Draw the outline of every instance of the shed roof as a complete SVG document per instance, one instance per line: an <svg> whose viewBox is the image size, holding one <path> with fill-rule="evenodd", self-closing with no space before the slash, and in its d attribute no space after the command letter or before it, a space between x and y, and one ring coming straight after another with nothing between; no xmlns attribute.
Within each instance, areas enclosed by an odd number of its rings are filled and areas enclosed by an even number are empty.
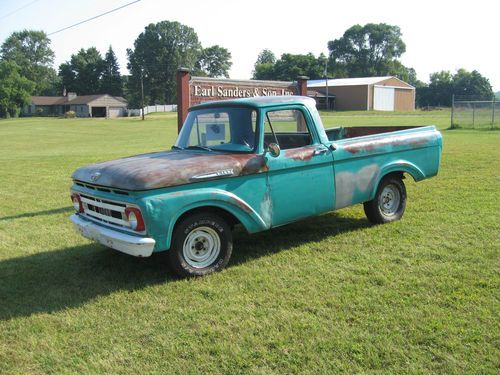
<svg viewBox="0 0 500 375"><path fill-rule="evenodd" d="M67 98L62 96L32 96L31 99L32 104L37 105L46 106L64 104Z"/></svg>
<svg viewBox="0 0 500 375"><path fill-rule="evenodd" d="M96 94L94 95L87 95L77 96L70 100L65 96L32 96L31 98L32 104L37 105L45 106L56 105L78 105L87 104L95 100L105 96L108 96L126 105L127 101L122 97L116 97L105 94Z"/></svg>
<svg viewBox="0 0 500 375"><path fill-rule="evenodd" d="M391 76L383 76L379 77L370 77L348 78L332 79L328 79L328 87L343 86L356 86L369 85L376 84L389 79L394 78L398 78ZM308 80L308 88L324 87L326 86L326 82L325 78L320 80Z"/></svg>

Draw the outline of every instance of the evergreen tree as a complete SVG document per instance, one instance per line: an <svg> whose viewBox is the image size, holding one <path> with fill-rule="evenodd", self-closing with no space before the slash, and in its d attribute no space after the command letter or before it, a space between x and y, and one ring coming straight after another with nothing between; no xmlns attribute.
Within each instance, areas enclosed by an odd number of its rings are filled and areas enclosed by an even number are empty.
<svg viewBox="0 0 500 375"><path fill-rule="evenodd" d="M101 79L101 93L104 93L115 96L123 96L123 89L122 78L120 74L119 67L116 56L111 46L110 46L105 56L104 61L104 68L103 73Z"/></svg>
<svg viewBox="0 0 500 375"><path fill-rule="evenodd" d="M69 91L75 92L79 95L101 94L101 78L103 73L104 61L100 53L94 46L86 50L80 49L77 54L72 55L70 61L61 64L59 68L59 75L61 78L63 86Z"/></svg>

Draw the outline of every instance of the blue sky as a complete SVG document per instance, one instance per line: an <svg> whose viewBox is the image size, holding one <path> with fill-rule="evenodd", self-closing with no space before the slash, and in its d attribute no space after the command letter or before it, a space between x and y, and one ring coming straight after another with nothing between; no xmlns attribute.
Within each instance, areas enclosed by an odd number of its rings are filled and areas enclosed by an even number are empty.
<svg viewBox="0 0 500 375"><path fill-rule="evenodd" d="M278 57L283 53L327 53L327 42L341 36L346 29L356 23L383 22L400 26L408 49L401 59L404 64L416 69L419 79L427 82L430 73L441 70L475 69L488 78L495 91L500 91L499 51L495 23L499 8L496 1L479 0L467 3L422 0L417 2L396 1L390 0L341 2L318 0L313 2L272 0L233 1L225 0L203 1L199 0L181 1L142 0L137 3L111 14L52 36L52 47L56 54L55 67L67 60L79 49L95 46L104 54L110 44L118 56L122 72L126 72L126 49L132 47L135 39L147 24L165 20L178 21L194 28L204 48L218 43L232 52L233 67L230 72L231 78L249 78L258 53L265 48L271 49ZM25 29L40 29L49 33L125 4L133 0L0 0L0 40L2 41L14 31ZM26 5L26 7L11 15L6 15Z"/></svg>

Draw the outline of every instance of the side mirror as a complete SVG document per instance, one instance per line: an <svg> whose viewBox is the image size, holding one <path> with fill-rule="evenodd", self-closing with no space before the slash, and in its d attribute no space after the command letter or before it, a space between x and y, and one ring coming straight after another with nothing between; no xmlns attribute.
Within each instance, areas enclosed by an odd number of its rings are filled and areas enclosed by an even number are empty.
<svg viewBox="0 0 500 375"><path fill-rule="evenodd" d="M278 144L276 143L270 143L268 147L268 150L272 157L278 157L280 154L280 148Z"/></svg>

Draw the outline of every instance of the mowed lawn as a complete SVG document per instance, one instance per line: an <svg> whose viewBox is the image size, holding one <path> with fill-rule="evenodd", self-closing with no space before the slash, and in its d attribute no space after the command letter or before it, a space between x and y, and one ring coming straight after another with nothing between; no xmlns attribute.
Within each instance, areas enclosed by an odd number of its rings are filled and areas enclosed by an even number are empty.
<svg viewBox="0 0 500 375"><path fill-rule="evenodd" d="M407 178L408 207L402 221L377 227L368 223L360 205L252 236L238 229L235 235L235 249L230 264L223 272L199 279L177 280L167 273L165 257L161 255L139 260L94 244L75 234L68 218L73 211L69 197L70 175L77 166L143 152L164 150L173 144L176 134L176 114L151 115L143 123L139 118L112 120L17 119L0 121L0 373L156 373L195 374L199 373L312 374L341 372L438 373L498 373L500 369L500 214L500 131L446 130L450 123L449 112L416 112L411 114L351 113L322 114L325 125L417 125L436 124L443 131L444 149L440 175L417 184Z"/></svg>

